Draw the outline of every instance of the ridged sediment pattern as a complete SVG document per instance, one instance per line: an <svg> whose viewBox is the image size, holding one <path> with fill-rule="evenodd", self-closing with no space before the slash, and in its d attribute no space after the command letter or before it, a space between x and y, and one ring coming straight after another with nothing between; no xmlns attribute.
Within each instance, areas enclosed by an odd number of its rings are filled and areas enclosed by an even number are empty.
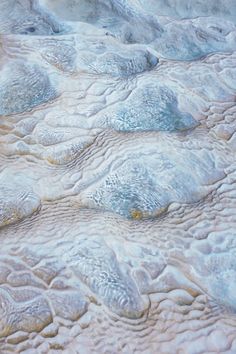
<svg viewBox="0 0 236 354"><path fill-rule="evenodd" d="M236 202L236 9L234 0L205 1L129 0L0 0L0 289L0 354L53 354L118 354L177 354L236 353Z"/></svg>

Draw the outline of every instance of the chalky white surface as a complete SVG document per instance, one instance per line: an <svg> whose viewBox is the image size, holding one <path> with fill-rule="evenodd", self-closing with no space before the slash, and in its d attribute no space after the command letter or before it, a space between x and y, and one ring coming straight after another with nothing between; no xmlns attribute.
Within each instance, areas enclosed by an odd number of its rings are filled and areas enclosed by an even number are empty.
<svg viewBox="0 0 236 354"><path fill-rule="evenodd" d="M84 354L133 354L177 354L236 353L236 136L236 4L234 0L205 1L175 0L0 0L0 314L0 353L42 354L47 353Z"/></svg>

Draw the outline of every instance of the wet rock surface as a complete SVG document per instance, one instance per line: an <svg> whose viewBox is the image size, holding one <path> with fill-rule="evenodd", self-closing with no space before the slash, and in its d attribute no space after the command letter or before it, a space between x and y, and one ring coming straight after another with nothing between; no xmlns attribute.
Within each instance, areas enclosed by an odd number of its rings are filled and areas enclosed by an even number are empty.
<svg viewBox="0 0 236 354"><path fill-rule="evenodd" d="M233 0L218 1L114 0L2 0L0 4L0 246L0 353L42 354L47 353L128 353L152 354L157 353L236 353L236 264L236 202L236 139L236 8Z"/></svg>

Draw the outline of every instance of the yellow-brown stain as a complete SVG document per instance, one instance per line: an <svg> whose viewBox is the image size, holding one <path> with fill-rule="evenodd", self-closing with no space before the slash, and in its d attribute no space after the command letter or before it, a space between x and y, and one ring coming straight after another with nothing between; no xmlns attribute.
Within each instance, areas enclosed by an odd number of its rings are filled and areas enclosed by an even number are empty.
<svg viewBox="0 0 236 354"><path fill-rule="evenodd" d="M138 210L133 210L130 212L132 219L139 220L143 218L143 214L142 211Z"/></svg>

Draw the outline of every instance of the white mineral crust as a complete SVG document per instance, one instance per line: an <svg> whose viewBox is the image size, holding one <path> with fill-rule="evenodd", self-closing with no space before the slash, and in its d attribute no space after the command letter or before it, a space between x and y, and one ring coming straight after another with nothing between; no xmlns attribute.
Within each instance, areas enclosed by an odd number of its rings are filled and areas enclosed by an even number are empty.
<svg viewBox="0 0 236 354"><path fill-rule="evenodd" d="M236 0L0 0L0 338L0 354L191 354L236 353Z"/></svg>

